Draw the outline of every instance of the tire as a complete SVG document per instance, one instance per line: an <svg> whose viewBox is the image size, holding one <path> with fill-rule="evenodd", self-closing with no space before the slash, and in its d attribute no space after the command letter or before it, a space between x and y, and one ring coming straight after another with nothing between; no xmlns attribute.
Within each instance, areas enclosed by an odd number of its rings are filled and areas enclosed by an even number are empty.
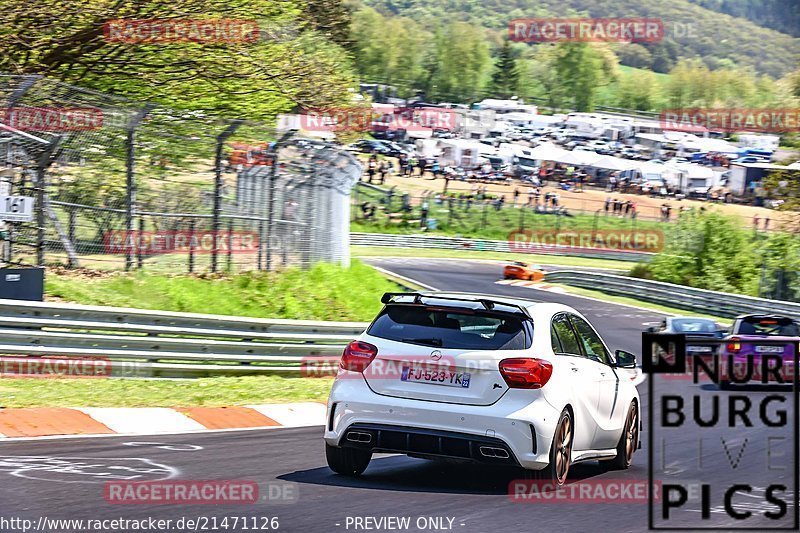
<svg viewBox="0 0 800 533"><path fill-rule="evenodd" d="M525 470L526 478L542 481L554 488L562 487L567 482L571 461L571 455L574 438L574 422L569 411L564 409L559 418L550 450L548 466L541 470Z"/></svg>
<svg viewBox="0 0 800 533"><path fill-rule="evenodd" d="M333 471L339 474L347 476L356 477L362 474L367 467L372 457L372 452L368 451L345 447L339 448L326 443L326 457L328 465Z"/></svg>
<svg viewBox="0 0 800 533"><path fill-rule="evenodd" d="M612 469L621 470L627 469L631 466L633 456L637 448L639 439L639 423L640 423L638 406L634 401L630 406L623 431L617 446L617 454L615 458L609 462Z"/></svg>

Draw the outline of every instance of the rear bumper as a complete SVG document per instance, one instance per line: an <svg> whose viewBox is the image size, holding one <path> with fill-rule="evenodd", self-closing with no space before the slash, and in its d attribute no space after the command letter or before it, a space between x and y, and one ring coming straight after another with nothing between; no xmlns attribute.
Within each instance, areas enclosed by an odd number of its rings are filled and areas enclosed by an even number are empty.
<svg viewBox="0 0 800 533"><path fill-rule="evenodd" d="M373 452L399 453L431 457L452 458L492 464L519 465L509 446L500 439L469 434L429 429L377 424L355 423L343 431L343 438L339 441L339 446L369 450Z"/></svg>
<svg viewBox="0 0 800 533"><path fill-rule="evenodd" d="M543 469L549 462L549 452L555 430L561 411L550 404L541 396L532 398L532 391L510 390L493 405L485 406L454 404L385 396L374 393L362 378L338 380L334 383L328 402L327 423L324 437L327 444L343 447L356 447L376 451L456 458L488 463L516 465L531 469ZM481 447L508 451L508 458L501 452L488 449L482 451Z"/></svg>

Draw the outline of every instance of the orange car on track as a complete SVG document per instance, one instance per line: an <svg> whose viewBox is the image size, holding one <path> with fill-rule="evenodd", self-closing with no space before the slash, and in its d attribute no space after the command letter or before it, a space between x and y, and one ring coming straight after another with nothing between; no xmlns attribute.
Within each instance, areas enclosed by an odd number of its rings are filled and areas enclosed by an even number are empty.
<svg viewBox="0 0 800 533"><path fill-rule="evenodd" d="M536 281L541 281L544 277L544 272L539 265L532 265L522 262L516 261L510 264L509 264L504 267L503 275L504 279L518 279Z"/></svg>

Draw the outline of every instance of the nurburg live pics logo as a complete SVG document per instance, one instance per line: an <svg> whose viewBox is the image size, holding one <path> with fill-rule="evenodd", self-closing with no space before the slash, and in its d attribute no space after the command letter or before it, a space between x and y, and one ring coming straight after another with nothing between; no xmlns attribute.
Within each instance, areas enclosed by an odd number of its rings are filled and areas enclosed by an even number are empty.
<svg viewBox="0 0 800 533"><path fill-rule="evenodd" d="M800 341L749 340L756 355L743 350L740 343L733 347L725 340L701 340L683 335L643 332L642 368L648 375L648 475L650 487L649 528L656 530L797 530L800 525L798 450L798 372L785 372L783 366L797 368ZM784 349L788 344L793 350L792 359L769 351L763 346L779 346ZM692 381L663 381L662 377L685 373L691 368ZM693 483L686 482L687 476L701 480L699 497L689 497ZM711 354L696 348L701 345L712 346ZM661 501L654 501L653 494L657 485ZM687 354L687 341L692 349Z"/></svg>

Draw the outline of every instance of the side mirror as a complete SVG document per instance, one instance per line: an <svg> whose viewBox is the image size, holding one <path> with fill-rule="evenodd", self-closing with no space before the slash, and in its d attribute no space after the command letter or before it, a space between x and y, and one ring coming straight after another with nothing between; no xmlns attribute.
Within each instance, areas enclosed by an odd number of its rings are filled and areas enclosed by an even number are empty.
<svg viewBox="0 0 800 533"><path fill-rule="evenodd" d="M634 354L621 350L616 350L615 355L616 361L614 366L621 368L636 368L636 357Z"/></svg>

